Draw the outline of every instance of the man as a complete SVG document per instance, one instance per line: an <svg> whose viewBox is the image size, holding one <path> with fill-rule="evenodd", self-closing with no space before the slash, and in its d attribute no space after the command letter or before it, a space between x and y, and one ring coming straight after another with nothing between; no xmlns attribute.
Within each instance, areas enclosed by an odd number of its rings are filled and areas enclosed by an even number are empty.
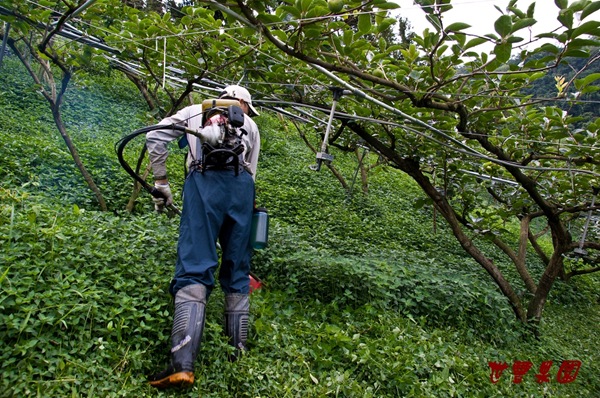
<svg viewBox="0 0 600 398"><path fill-rule="evenodd" d="M170 293L175 297L175 308L171 340L171 362L166 370L149 377L150 385L159 388L178 386L191 386L194 381L194 365L201 341L204 324L206 302L215 284L214 274L218 265L217 238L221 246L222 254L219 276L220 285L225 294L225 330L232 345L238 350L244 350L248 331L250 264L252 249L250 239L255 193L254 184L260 147L260 137L257 125L250 117L259 114L253 106L250 93L243 87L233 85L225 88L218 98L237 100L243 112L237 119L244 118L242 127L232 127L225 115L218 112L215 117L203 118L202 105L187 106L176 114L161 121L161 125L185 125L189 130L198 132L201 138L187 133L189 148L187 164L190 171L185 181L175 274L170 286ZM168 155L167 144L184 134L167 127L149 132L146 137L147 146L155 180L155 188L164 194L165 199L155 199L155 208L159 211L172 203L173 199L170 189L165 164ZM242 146L235 147L240 156L226 156L227 162L220 161L218 156L210 157L213 146L218 142L213 135L227 127Z"/></svg>

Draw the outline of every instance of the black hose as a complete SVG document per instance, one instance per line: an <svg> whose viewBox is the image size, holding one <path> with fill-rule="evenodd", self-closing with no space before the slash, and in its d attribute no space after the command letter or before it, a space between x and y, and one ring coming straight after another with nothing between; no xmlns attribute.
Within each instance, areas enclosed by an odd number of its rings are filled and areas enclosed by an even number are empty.
<svg viewBox="0 0 600 398"><path fill-rule="evenodd" d="M149 193L156 198L166 199L163 193L145 181L137 172L133 170L123 157L123 153L125 148L130 141L139 135L148 133L148 132L160 129L170 129L185 132L189 132L186 127L172 124L174 125L154 125L141 128L122 138L115 144L116 148L116 151L119 162L125 171ZM173 209L176 213L180 214L180 210L171 205L169 207ZM138 163L138 169L139 167L139 161Z"/></svg>

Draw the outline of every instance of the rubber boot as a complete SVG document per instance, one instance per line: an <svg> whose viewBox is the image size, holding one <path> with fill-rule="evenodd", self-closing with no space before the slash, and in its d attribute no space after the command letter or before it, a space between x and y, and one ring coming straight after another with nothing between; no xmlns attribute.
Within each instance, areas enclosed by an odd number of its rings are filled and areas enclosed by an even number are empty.
<svg viewBox="0 0 600 398"><path fill-rule="evenodd" d="M182 387L192 386L194 382L194 365L200 345L204 325L207 296L207 288L201 284L187 285L175 294L175 309L173 325L171 336L171 363L164 371L148 377L150 385L157 388Z"/></svg>
<svg viewBox="0 0 600 398"><path fill-rule="evenodd" d="M246 345L248 333L249 311L249 296L246 294L225 294L225 332L229 339L229 344L233 346L236 350L235 354L228 359L235 361L240 353L246 350Z"/></svg>

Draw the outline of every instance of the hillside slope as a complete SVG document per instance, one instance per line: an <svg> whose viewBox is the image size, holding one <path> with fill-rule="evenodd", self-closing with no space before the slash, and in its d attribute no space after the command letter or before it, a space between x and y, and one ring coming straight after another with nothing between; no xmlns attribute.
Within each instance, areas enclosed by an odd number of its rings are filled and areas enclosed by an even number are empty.
<svg viewBox="0 0 600 398"><path fill-rule="evenodd" d="M228 348L221 323L223 294L216 288L210 300L194 389L182 392L156 392L145 383L145 376L165 364L172 307L167 290L175 257L178 220L153 213L149 195L142 194L133 215L124 211L131 189L131 180L118 165L113 146L120 137L150 122L132 86L109 74L79 80L68 92L64 111L67 125L87 164L106 196L111 212L99 212L53 126L48 110L17 63L9 57L2 68L0 106L0 170L4 176L0 192L0 329L1 397L115 397L176 396L229 397L487 397L526 396L587 397L600 396L598 275L557 284L562 302L552 297L547 307L540 340L529 339L514 320L507 303L476 264L466 256L439 222L435 231L432 209L415 210L413 204L420 197L418 189L398 172L382 168L370 175L370 196L346 192L326 170L316 173L307 167L315 161L293 129L266 112L258 121L264 141L257 183L257 203L267 207L271 216L269 248L255 253L252 265L267 287L252 294L251 350L235 364L227 361ZM575 381L562 384L556 379L562 362L577 359L583 364ZM356 160L337 153L335 164L349 180L355 171ZM530 360L533 365L521 383L513 383L513 363ZM505 362L509 367L495 384L491 383L489 362ZM544 361L553 361L548 383L537 383L535 375ZM181 157L175 155L169 166L176 186L182 182ZM128 154L133 163L140 143Z"/></svg>

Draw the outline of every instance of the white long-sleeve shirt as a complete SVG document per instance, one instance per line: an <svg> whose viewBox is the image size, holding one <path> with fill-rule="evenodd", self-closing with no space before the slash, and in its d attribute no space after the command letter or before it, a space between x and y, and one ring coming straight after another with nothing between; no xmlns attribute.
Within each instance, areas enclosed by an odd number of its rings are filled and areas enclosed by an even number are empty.
<svg viewBox="0 0 600 398"><path fill-rule="evenodd" d="M182 131L166 128L151 131L146 134L146 143L153 171L155 178L167 176L166 163L168 155L167 144L183 135ZM248 133L242 135L242 140L245 148L242 155L243 165L251 174L254 179L256 178L256 173L260 148L260 136L258 128L256 124L248 115L244 115L244 125L236 130L244 130ZM172 116L165 118L158 123L160 125L174 125L184 126L193 131L199 131L202 127L202 105L192 105L182 109ZM199 138L191 134L186 134L189 147L189 154L187 162L188 169L193 161L201 159L201 143Z"/></svg>

